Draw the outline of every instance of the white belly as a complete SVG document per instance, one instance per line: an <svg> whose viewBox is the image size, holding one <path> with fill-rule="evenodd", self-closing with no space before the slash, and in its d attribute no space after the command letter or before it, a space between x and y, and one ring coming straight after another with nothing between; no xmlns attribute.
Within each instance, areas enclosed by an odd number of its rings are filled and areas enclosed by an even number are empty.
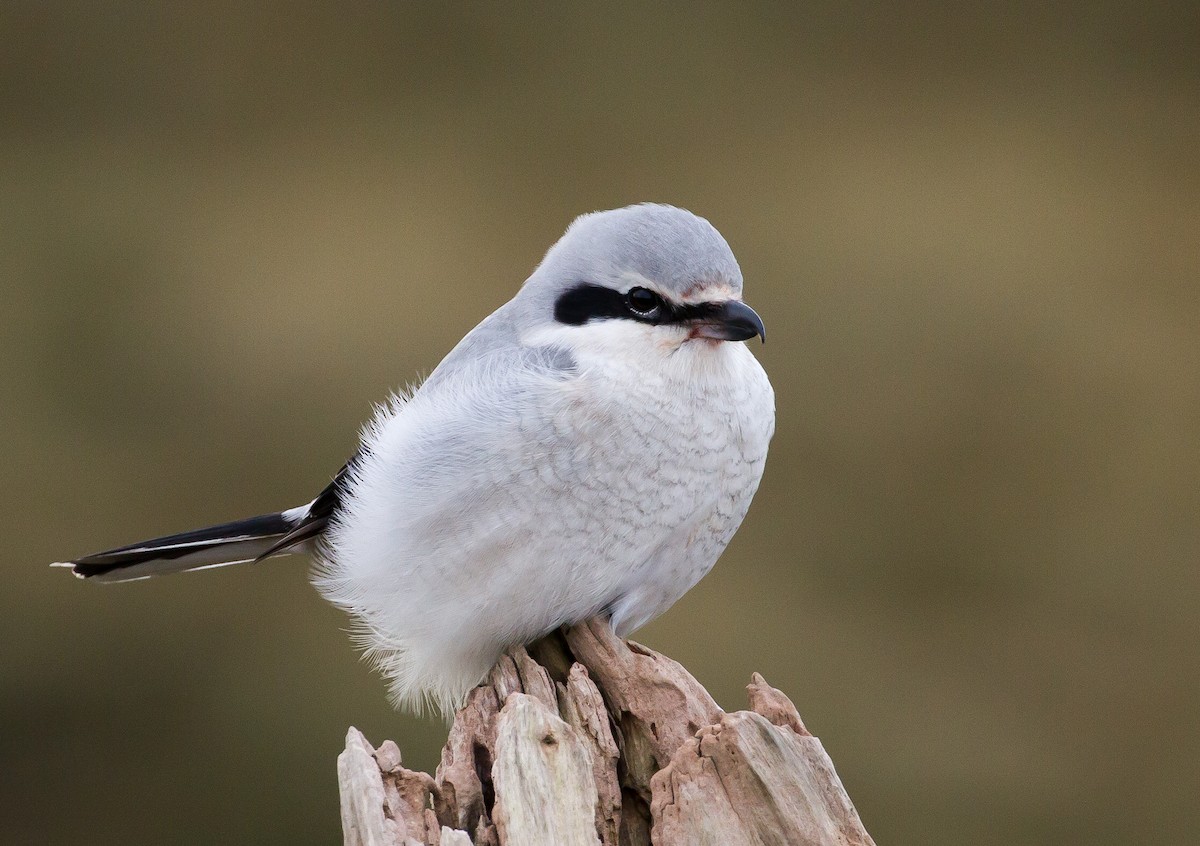
<svg viewBox="0 0 1200 846"><path fill-rule="evenodd" d="M774 423L774 396L760 365L742 344L688 352L713 358L702 366L682 360L653 372L616 361L550 387L486 400L463 421L452 402L423 402L422 395L380 420L367 442L368 454L334 533L318 585L327 596L359 618L365 645L392 682L393 694L401 703L420 706L422 698L450 708L485 674L504 648L597 613L611 613L617 631L625 634L663 612L709 571L743 519L761 476Z"/></svg>

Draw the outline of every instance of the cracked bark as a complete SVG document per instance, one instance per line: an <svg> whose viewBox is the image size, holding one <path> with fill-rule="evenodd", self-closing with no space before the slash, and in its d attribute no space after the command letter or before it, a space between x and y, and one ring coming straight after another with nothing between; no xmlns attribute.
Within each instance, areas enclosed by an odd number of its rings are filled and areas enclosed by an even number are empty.
<svg viewBox="0 0 1200 846"><path fill-rule="evenodd" d="M376 750L352 727L338 765L343 828L346 846L657 846L692 844L777 844L873 846L820 741L808 732L790 700L755 673L748 688L750 710L725 714L682 665L640 645L616 638L604 622L593 619L506 654L456 714L435 776L404 769L397 745L387 740Z"/></svg>

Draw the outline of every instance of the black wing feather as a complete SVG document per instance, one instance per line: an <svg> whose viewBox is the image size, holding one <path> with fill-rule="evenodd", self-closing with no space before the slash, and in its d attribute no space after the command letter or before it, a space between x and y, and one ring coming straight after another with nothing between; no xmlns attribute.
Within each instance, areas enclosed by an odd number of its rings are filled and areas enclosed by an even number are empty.
<svg viewBox="0 0 1200 846"><path fill-rule="evenodd" d="M324 532L333 516L340 506L358 461L361 459L362 453L358 452L347 462L334 478L315 498L307 513L301 521L290 528L287 533L256 558L256 562L317 536Z"/></svg>

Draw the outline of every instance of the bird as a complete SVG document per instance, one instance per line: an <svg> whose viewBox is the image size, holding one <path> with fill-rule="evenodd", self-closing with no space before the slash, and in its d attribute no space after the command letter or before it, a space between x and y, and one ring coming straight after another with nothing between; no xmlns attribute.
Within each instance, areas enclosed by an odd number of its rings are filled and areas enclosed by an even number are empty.
<svg viewBox="0 0 1200 846"><path fill-rule="evenodd" d="M352 638L385 679L395 707L452 714L506 650L590 617L607 618L618 637L627 635L667 610L709 572L743 521L761 479L775 425L775 397L769 378L745 341L766 336L763 321L742 299L742 272L725 238L705 219L677 206L646 203L576 217L513 297L466 334L419 386L393 395L362 430L359 449L316 497L300 507L137 543L57 564L92 582L121 582L308 552L314 557L310 576L320 594L352 617Z"/></svg>

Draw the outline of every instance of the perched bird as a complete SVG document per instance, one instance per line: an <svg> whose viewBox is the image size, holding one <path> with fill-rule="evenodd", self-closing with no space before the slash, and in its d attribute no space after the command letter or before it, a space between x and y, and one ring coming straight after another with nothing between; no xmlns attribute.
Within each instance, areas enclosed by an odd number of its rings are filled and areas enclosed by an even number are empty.
<svg viewBox="0 0 1200 846"><path fill-rule="evenodd" d="M675 206L644 204L582 216L574 221L513 298L466 335L421 386L381 407L362 433L360 450L313 501L297 508L126 546L63 563L82 578L111 583L310 550L316 557L314 582L325 598L353 615L362 647L387 678L397 705L452 710L506 649L590 616L608 615L617 634L626 634L664 612L709 571L739 526L760 481L774 427L774 394L763 368L742 341L765 334L759 315L742 302L742 273L724 237L707 221Z"/></svg>

